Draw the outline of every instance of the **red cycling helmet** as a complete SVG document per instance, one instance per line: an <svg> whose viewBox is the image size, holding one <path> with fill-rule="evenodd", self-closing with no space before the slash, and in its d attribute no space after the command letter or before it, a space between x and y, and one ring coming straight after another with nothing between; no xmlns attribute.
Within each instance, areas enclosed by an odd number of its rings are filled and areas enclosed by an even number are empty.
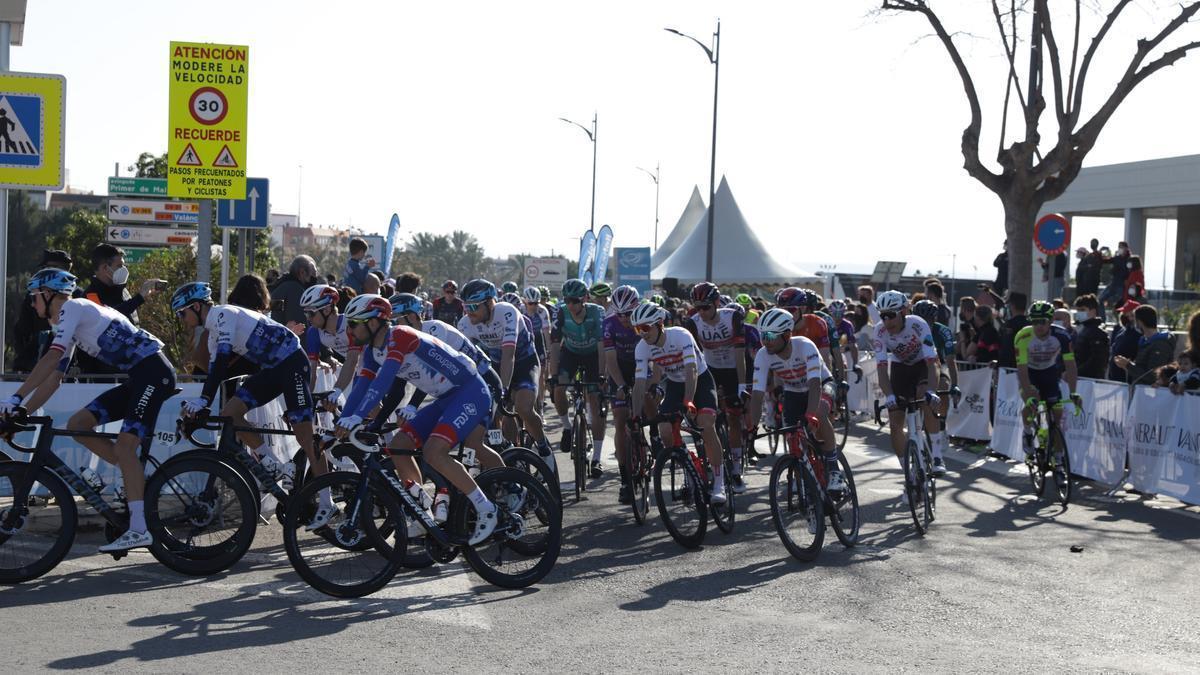
<svg viewBox="0 0 1200 675"><path fill-rule="evenodd" d="M706 281L696 284L691 291L691 302L696 303L709 304L715 306L719 306L720 302L720 292L718 288L715 284Z"/></svg>

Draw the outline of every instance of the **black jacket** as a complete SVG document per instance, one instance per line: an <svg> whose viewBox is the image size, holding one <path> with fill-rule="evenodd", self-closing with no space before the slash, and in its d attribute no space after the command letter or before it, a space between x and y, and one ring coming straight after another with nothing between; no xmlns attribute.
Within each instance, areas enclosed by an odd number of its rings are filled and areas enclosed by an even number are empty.
<svg viewBox="0 0 1200 675"><path fill-rule="evenodd" d="M1000 367L1016 368L1016 355L1014 343L1016 334L1024 327L1030 325L1029 316L1023 315L1011 317L1003 323L999 333L1000 343L998 360Z"/></svg>
<svg viewBox="0 0 1200 675"><path fill-rule="evenodd" d="M1076 269L1076 279L1077 295L1094 294L1098 292L1103 258L1099 252L1093 251L1087 254L1079 262Z"/></svg>
<svg viewBox="0 0 1200 675"><path fill-rule="evenodd" d="M1128 381L1132 384L1153 384L1155 380L1155 371L1160 367L1171 363L1174 359L1176 336L1168 331L1161 331L1149 338L1141 337L1138 344L1138 349L1133 361L1126 370Z"/></svg>
<svg viewBox="0 0 1200 675"><path fill-rule="evenodd" d="M49 322L37 316L31 297L26 294L21 303L17 321L13 329L14 343L13 347L15 356L12 366L14 372L30 372L48 348L53 334Z"/></svg>
<svg viewBox="0 0 1200 675"><path fill-rule="evenodd" d="M994 261L993 265L997 268L997 274L993 287L996 292L1003 294L1008 287L1008 269L1009 257L1007 251L998 255Z"/></svg>
<svg viewBox="0 0 1200 675"><path fill-rule="evenodd" d="M1073 347L1076 362L1079 376L1097 379L1104 379L1109 359L1109 337L1102 328L1102 320L1098 317L1079 323Z"/></svg>
<svg viewBox="0 0 1200 675"><path fill-rule="evenodd" d="M301 283L293 274L289 273L282 276L275 286L270 289L272 304L271 318L275 321L285 325L289 322L306 323L306 318L302 310L300 302L301 296L308 285ZM274 306L276 302L283 300L284 308L282 312L275 311Z"/></svg>

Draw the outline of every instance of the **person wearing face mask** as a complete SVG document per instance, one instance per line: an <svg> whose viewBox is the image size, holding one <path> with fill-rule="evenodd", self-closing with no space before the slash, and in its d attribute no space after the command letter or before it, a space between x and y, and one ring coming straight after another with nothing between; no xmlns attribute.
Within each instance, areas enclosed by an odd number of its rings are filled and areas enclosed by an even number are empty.
<svg viewBox="0 0 1200 675"><path fill-rule="evenodd" d="M1134 320L1134 312L1140 304L1130 299L1120 306L1118 312L1119 323L1113 329L1110 342L1110 356L1108 370L1108 379L1120 382L1126 382L1126 371L1116 363L1118 358L1131 359L1137 357L1138 347L1142 336Z"/></svg>
<svg viewBox="0 0 1200 675"><path fill-rule="evenodd" d="M127 288L130 272L125 263L125 250L111 244L103 243L96 246L91 252L91 260L93 268L93 280L83 293L83 297L101 306L109 307L126 316L136 328L139 324L137 309L166 282L158 279L147 279L141 283L138 294L131 294ZM117 371L107 364L80 351L76 356L77 365L83 373L113 373Z"/></svg>
<svg viewBox="0 0 1200 675"><path fill-rule="evenodd" d="M1103 329L1103 320L1098 316L1099 304L1095 294L1086 294L1077 298L1074 304L1075 312L1074 318L1077 328L1073 346L1080 378L1104 379L1110 351L1110 339Z"/></svg>

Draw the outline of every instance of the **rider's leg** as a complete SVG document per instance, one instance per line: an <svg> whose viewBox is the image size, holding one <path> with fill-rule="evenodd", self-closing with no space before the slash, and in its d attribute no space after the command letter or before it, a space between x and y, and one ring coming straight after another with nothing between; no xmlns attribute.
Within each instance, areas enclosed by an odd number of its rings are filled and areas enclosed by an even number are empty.
<svg viewBox="0 0 1200 675"><path fill-rule="evenodd" d="M714 476L714 492L718 492L723 490L725 478L723 474L723 450L715 426L715 413L711 410L705 410L697 415L697 425L701 428L705 446L705 453Z"/></svg>
<svg viewBox="0 0 1200 675"><path fill-rule="evenodd" d="M233 426L250 426L245 416L249 410L247 403L239 397L235 396L226 401L220 412L222 416L231 418ZM238 432L237 437L256 457L260 457L265 451L263 437L259 434L251 432Z"/></svg>
<svg viewBox="0 0 1200 675"><path fill-rule="evenodd" d="M606 418L601 415L599 397L598 393L592 392L587 394L587 402L589 413L592 432L593 447L592 462L599 461L603 454L603 447L605 438Z"/></svg>
<svg viewBox="0 0 1200 675"><path fill-rule="evenodd" d="M499 468L505 466L504 462L500 454L485 444L485 429L484 425L480 425L474 429L464 442L465 446L474 450L478 461L483 469Z"/></svg>
<svg viewBox="0 0 1200 675"><path fill-rule="evenodd" d="M612 409L614 421L615 443L615 454L619 469L621 483L628 483L628 459L627 454L630 441L627 426L629 415L629 407L614 405Z"/></svg>
<svg viewBox="0 0 1200 675"><path fill-rule="evenodd" d="M114 448L115 442L104 438L86 437L81 436L72 438L106 462L114 465L118 464L117 455ZM73 414L66 425L69 431L92 431L102 423L107 423L107 418L103 422L90 410L86 408Z"/></svg>

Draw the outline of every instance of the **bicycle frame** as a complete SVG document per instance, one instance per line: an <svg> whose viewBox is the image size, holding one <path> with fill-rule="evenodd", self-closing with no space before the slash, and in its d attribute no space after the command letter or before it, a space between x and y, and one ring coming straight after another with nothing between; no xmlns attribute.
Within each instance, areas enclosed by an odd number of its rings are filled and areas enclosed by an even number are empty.
<svg viewBox="0 0 1200 675"><path fill-rule="evenodd" d="M240 432L247 432L268 435L293 435L292 430L235 426L230 417L208 416L202 423L186 432L184 436L199 449L214 451L218 456L231 458L248 471L258 482L262 494L270 494L282 504L286 504L289 494L278 485L276 477L269 473L253 456L235 436ZM220 432L217 444L198 442L194 437L194 433L201 429ZM298 486L303 481L303 476L297 474L294 485ZM305 454L302 448L300 454Z"/></svg>

